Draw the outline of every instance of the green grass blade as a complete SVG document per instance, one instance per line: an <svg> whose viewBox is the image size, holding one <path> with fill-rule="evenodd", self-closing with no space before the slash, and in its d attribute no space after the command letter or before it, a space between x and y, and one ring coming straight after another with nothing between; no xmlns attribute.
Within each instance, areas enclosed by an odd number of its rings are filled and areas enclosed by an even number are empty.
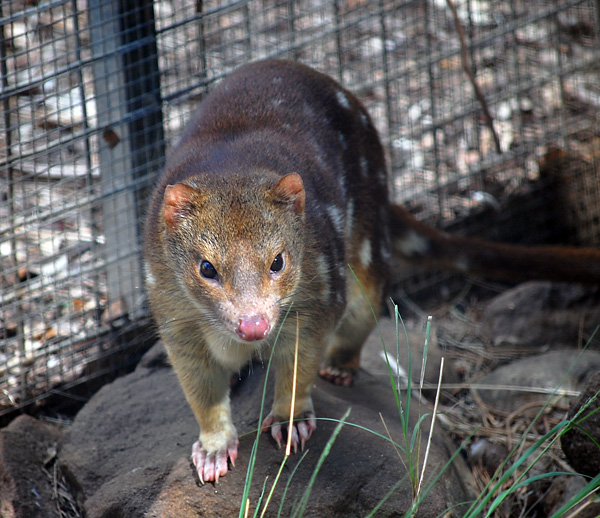
<svg viewBox="0 0 600 518"><path fill-rule="evenodd" d="M344 424L347 426L353 427L364 431L384 440L388 442L405 454L408 454L408 451L398 443L389 437L385 435L368 428L362 425L346 421ZM339 423L340 420L332 418L316 418L318 421Z"/></svg>
<svg viewBox="0 0 600 518"><path fill-rule="evenodd" d="M514 472L526 459L532 452L532 448L536 448L546 440L554 433L556 433L555 442L567 429L571 428L576 420L587 406L586 403L578 412L571 421L565 420L558 424L549 432L535 443L525 454L521 456L515 464L495 483L493 479L489 481L484 489L472 505L465 517L479 518L485 506L496 492L508 479ZM592 335L575 359L559 383L553 395L557 392L579 361L584 351L587 350L595 336L600 331L600 326L597 326ZM541 407L536 416L528 426L523 435L524 439L545 411L553 396L550 396L546 404ZM522 442L519 442L512 450L507 457L506 463L511 456L520 448Z"/></svg>
<svg viewBox="0 0 600 518"><path fill-rule="evenodd" d="M407 378L406 401L404 407L404 412L401 412L401 422L403 430L405 443L408 443L408 431L412 391L412 357L408 334L403 320L399 312L398 306L392 301L394 308L394 312L396 328L396 339L397 355L399 358L399 323L401 323L404 333L407 350Z"/></svg>
<svg viewBox="0 0 600 518"><path fill-rule="evenodd" d="M501 492L494 500L490 506L485 516L487 518L501 505L505 498L518 489L536 481L557 476L566 475L572 475L572 473L566 472L554 472L550 473L546 473L534 476L522 481Z"/></svg>
<svg viewBox="0 0 600 518"><path fill-rule="evenodd" d="M349 407L348 409L337 425L324 448L314 469L308 484L300 501L292 516L294 518L302 516L308 504L309 498L317 476L335 441L343 426L351 410Z"/></svg>
<svg viewBox="0 0 600 518"><path fill-rule="evenodd" d="M492 500L493 496L526 460L545 443L548 439L553 438L553 443L557 440L561 431L571 424L569 420L563 420L538 440L524 452L498 480L488 491L481 494L468 511L465 517L479 518L483 513L487 504ZM532 467L534 463L529 466Z"/></svg>
<svg viewBox="0 0 600 518"><path fill-rule="evenodd" d="M253 517L256 518L260 509L266 490L266 486L268 481L268 476L266 476L264 481L260 496L256 504L256 508Z"/></svg>
<svg viewBox="0 0 600 518"><path fill-rule="evenodd" d="M365 518L372 518L380 508L391 496L400 486L407 477L406 475L398 481L394 485L383 498L379 501L375 507Z"/></svg>
<svg viewBox="0 0 600 518"><path fill-rule="evenodd" d="M276 487L280 478L285 465L288 459L286 455L280 465L277 475L276 475L270 490L266 501L264 505L263 510L260 515L262 518L267 510L274 493ZM258 512L261 506L262 500L262 494L256 507L254 517L258 516ZM265 479L265 485L268 478L267 476ZM263 486L263 495L265 490Z"/></svg>
<svg viewBox="0 0 600 518"><path fill-rule="evenodd" d="M287 494L292 480L295 474L301 463L305 458L309 450L306 450L301 457L292 471L286 483L278 511L277 517L280 517L283 510L283 506L286 500Z"/></svg>
<svg viewBox="0 0 600 518"><path fill-rule="evenodd" d="M428 353L429 341L431 330L432 321L432 317L430 315L427 320L425 338L421 370L420 381L420 385L421 391L424 382Z"/></svg>
<svg viewBox="0 0 600 518"><path fill-rule="evenodd" d="M477 432L476 428L467 438L465 438L459 447L455 451L450 458L431 480L415 501L414 500L412 509L404 516L409 517L413 515L415 511L422 503L433 488L450 467L454 460L461 451L463 451L468 443Z"/></svg>
<svg viewBox="0 0 600 518"><path fill-rule="evenodd" d="M561 518L567 512L584 499L600 488L600 473L593 478L593 479L588 482L584 488L583 488L566 503L558 510L553 514L551 518Z"/></svg>
<svg viewBox="0 0 600 518"><path fill-rule="evenodd" d="M376 313L360 281L356 275L350 264L348 266L364 297L368 304L375 321L376 325L385 354L388 371L389 376L392 384L392 388L396 404L401 413L401 404L399 395L398 391L395 386L394 381L394 375L391 368L388 358L387 350L385 345L385 341L379 325L379 317Z"/></svg>
<svg viewBox="0 0 600 518"><path fill-rule="evenodd" d="M259 425L256 433L256 437L252 448L247 471L239 514L239 518L243 518L245 510L246 502L248 498L253 476L255 464L258 452L258 446L260 438L264 411L264 404L266 397L267 388L270 370L275 349L283 326L290 312L292 305L290 305L285 314L281 325L278 330L270 355L264 382L259 415Z"/></svg>

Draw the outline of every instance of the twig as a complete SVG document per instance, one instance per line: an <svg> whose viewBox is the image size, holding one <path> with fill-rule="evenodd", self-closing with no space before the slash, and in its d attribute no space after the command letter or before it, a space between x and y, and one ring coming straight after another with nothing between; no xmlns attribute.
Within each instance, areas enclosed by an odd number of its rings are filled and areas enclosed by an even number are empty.
<svg viewBox="0 0 600 518"><path fill-rule="evenodd" d="M497 153L500 154L502 153L500 141L493 125L493 120L489 110L483 93L477 82L469 62L464 30L462 26L455 6L452 0L445 0L448 6L452 12L456 29L459 37L461 48L461 62L464 70L473 87L476 96L483 111L486 124L492 133Z"/></svg>

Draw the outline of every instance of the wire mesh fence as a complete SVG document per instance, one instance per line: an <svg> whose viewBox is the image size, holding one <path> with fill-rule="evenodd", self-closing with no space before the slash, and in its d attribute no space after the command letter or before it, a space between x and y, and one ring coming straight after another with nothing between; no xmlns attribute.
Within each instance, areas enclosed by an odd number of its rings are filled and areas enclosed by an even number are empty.
<svg viewBox="0 0 600 518"><path fill-rule="evenodd" d="M573 242L597 245L600 239L599 123L600 109L599 2L574 0L487 2L471 0L270 0L206 1L16 0L0 3L0 349L0 416L134 362L145 340L137 324L147 316L141 272L140 233L148 192L169 148L177 138L195 106L212 85L240 64L259 58L284 57L302 61L332 75L361 98L373 116L387 150L395 197L422 218L440 225L455 226L475 211L483 214L475 231L487 231L501 219L509 232L498 237L530 240L551 240L559 230ZM534 195L538 183L552 185L551 196Z"/></svg>

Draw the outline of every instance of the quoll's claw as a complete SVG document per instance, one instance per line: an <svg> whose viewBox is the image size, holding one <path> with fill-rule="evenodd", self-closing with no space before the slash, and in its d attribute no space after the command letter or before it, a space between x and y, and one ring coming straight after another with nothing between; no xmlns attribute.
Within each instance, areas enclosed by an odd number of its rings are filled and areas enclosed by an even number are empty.
<svg viewBox="0 0 600 518"><path fill-rule="evenodd" d="M282 430L282 426L280 422L276 420L274 416L270 415L263 420L261 427L261 432L266 432L270 429L272 436L276 442L279 449L281 449L281 445L283 438Z"/></svg>
<svg viewBox="0 0 600 518"><path fill-rule="evenodd" d="M309 421L301 421L297 423L298 433L300 438L301 450L304 450L305 444L308 440L316 428L316 421L315 416L313 413L312 416L307 416Z"/></svg>
<svg viewBox="0 0 600 518"><path fill-rule="evenodd" d="M306 412L296 417L300 421L295 421L292 427L292 435L291 444L296 454L298 447L300 443L300 449L304 450L305 444L311 436L316 427L316 417L314 412ZM270 428L271 434L280 449L283 442L283 428L287 429L289 434L289 423L281 423L286 419L270 415L262 422L261 431L265 432Z"/></svg>
<svg viewBox="0 0 600 518"><path fill-rule="evenodd" d="M193 463L196 468L199 479L202 484L206 482L213 482L218 483L220 477L224 476L228 470L228 458L231 462L232 466L235 466L235 461L238 454L237 450L239 442L236 437L235 441L231 441L226 447L210 453L203 448L199 440L193 444L191 458Z"/></svg>
<svg viewBox="0 0 600 518"><path fill-rule="evenodd" d="M291 445L295 454L298 450L298 435L297 424L295 423L291 428L291 432L292 436L291 441ZM288 433L290 433L290 429L288 425Z"/></svg>

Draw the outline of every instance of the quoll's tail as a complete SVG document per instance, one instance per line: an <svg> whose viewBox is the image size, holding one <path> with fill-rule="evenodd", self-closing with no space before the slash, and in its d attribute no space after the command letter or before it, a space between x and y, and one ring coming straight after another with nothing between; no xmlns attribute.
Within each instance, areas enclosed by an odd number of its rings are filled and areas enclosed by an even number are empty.
<svg viewBox="0 0 600 518"><path fill-rule="evenodd" d="M526 246L502 244L471 238L452 236L437 230L417 220L402 207L394 205L391 212L390 223L394 252L398 258L420 266L445 269L476 275L513 280L548 280L600 284L600 249L554 246Z"/></svg>

